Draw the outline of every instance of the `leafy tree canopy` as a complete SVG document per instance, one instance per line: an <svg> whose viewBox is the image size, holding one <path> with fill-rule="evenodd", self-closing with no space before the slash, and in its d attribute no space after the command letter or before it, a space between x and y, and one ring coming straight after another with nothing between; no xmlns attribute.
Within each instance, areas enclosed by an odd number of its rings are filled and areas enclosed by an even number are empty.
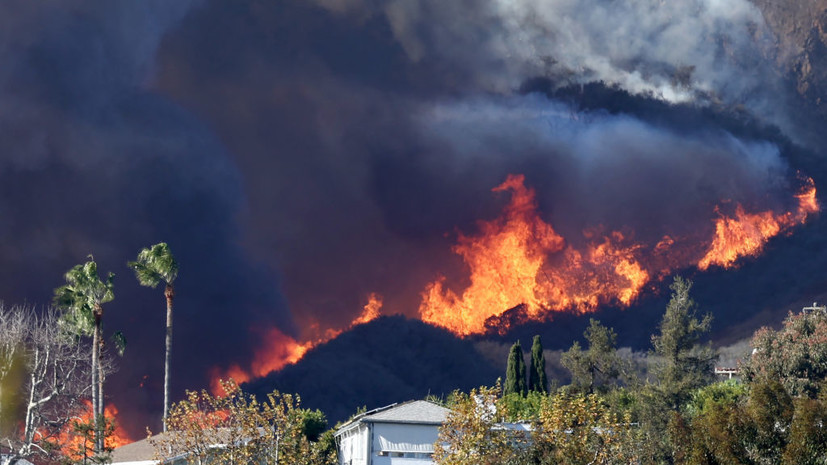
<svg viewBox="0 0 827 465"><path fill-rule="evenodd" d="M807 313L789 314L784 321L781 329L776 331L766 327L759 330L754 334L752 341L753 353L741 367L743 375L747 380L779 380L792 396L803 395L814 397L818 395L827 376L827 314L821 310Z"/></svg>

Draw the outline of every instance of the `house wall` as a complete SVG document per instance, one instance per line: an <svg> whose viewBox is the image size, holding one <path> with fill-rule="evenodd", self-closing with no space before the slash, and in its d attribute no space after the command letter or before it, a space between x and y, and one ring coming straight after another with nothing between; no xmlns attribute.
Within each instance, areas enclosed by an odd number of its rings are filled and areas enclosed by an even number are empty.
<svg viewBox="0 0 827 465"><path fill-rule="evenodd" d="M338 438L339 444L339 465L368 465L368 451L370 442L368 425L360 424L358 426L344 433Z"/></svg>
<svg viewBox="0 0 827 465"><path fill-rule="evenodd" d="M371 456L371 465L431 465L433 462L431 458L438 435L438 425L399 424L383 423L374 423Z"/></svg>

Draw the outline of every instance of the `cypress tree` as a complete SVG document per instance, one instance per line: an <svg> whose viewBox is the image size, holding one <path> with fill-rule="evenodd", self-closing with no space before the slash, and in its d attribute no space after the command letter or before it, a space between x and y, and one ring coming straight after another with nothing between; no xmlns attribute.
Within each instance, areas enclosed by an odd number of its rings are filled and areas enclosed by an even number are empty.
<svg viewBox="0 0 827 465"><path fill-rule="evenodd" d="M548 393L548 379L545 370L545 362L540 335L535 335L533 341L531 355L531 369L529 373L529 390L541 393Z"/></svg>
<svg viewBox="0 0 827 465"><path fill-rule="evenodd" d="M504 394L518 393L523 396L527 393L526 376L526 369L522 349L518 340L511 348L508 359L507 366L506 379L504 389Z"/></svg>

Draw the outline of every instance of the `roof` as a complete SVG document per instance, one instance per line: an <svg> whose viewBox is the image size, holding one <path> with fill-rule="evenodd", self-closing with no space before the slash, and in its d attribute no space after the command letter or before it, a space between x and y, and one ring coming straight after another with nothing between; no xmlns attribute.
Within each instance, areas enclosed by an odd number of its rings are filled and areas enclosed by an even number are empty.
<svg viewBox="0 0 827 465"><path fill-rule="evenodd" d="M128 444L114 449L111 456L113 464L126 465L147 465L156 464L155 455L155 448L150 441L158 442L166 439L174 432L167 432L158 434L145 439ZM219 447L229 439L228 434L225 428L218 428L217 433L212 435L212 439L216 439L220 442L214 445ZM264 435L266 431L264 428L258 428L259 434Z"/></svg>
<svg viewBox="0 0 827 465"><path fill-rule="evenodd" d="M416 400L397 405L397 406L368 415L361 419L366 422L382 422L405 423L430 424L440 424L444 423L449 412L448 409L431 402L422 400Z"/></svg>
<svg viewBox="0 0 827 465"><path fill-rule="evenodd" d="M150 443L148 439L145 439L118 447L113 450L111 455L112 463L117 463L121 464L129 462L135 462L154 461L155 451L154 447ZM152 436L153 440L158 440L168 433L160 433L160 434Z"/></svg>
<svg viewBox="0 0 827 465"><path fill-rule="evenodd" d="M450 409L448 409L432 402L423 400L407 401L401 404L392 404L388 406L372 410L356 416L339 428L338 434L358 423L393 423L414 424L441 425L447 418Z"/></svg>

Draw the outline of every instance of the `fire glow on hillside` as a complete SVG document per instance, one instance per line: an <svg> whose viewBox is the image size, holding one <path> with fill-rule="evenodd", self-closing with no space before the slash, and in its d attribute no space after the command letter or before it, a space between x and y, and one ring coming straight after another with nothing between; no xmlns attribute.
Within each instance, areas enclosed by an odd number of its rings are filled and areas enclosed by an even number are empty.
<svg viewBox="0 0 827 465"><path fill-rule="evenodd" d="M236 363L225 370L216 367L212 370L210 390L216 395L223 392L220 381L231 379L240 384L256 378L262 377L287 365L295 363L301 359L307 351L318 345L333 339L345 330L370 321L378 317L383 303L382 297L372 292L360 315L352 321L346 329L328 329L316 338L300 342L285 334L277 328L271 328L264 337L266 345L257 351L249 369L245 369Z"/></svg>
<svg viewBox="0 0 827 465"><path fill-rule="evenodd" d="M523 175L510 175L504 183L494 188L494 192L510 191L511 200L500 217L479 223L479 235L472 236L460 235L453 251L461 256L470 270L470 285L460 294L446 288L442 278L430 283L422 293L423 299L419 309L422 320L447 329L460 336L484 333L487 320L521 304L525 306L528 318L542 320L552 312L571 311L582 313L595 310L601 304L629 305L651 279L661 279L674 269L694 265L703 270L715 265L729 269L739 257L757 255L770 238L806 221L809 215L819 210L812 180L808 180L806 189L798 196L797 210L779 215L771 211L749 213L739 204L733 216L726 216L716 207L719 216L715 224L715 235L707 245L692 244L686 239L665 236L655 245L636 243L631 236L618 231L603 234L585 231L586 248L576 248L539 217L534 189L525 187Z"/></svg>
<svg viewBox="0 0 827 465"><path fill-rule="evenodd" d="M662 279L674 270L694 266L702 270L715 266L730 268L736 266L738 258L759 255L769 239L805 222L810 215L820 211L812 179L806 179L794 210L778 214L770 210L751 213L740 204L735 205L733 215L725 214L721 205L715 207L714 234L708 241L667 235L655 244L635 243L633 232L612 231L604 234L599 228L583 231L586 247L575 247L539 215L534 189L526 187L524 175L509 175L503 183L491 190L496 193L508 192L511 197L500 216L492 220L478 222L478 233L474 235L459 234L453 252L462 257L470 272L470 285L459 294L447 287L445 278L440 277L427 284L421 295L419 315L423 321L442 327L459 336L486 333L486 322L521 304L528 319L543 320L554 312L569 311L579 313L593 311L603 304L630 306L650 281ZM344 329L327 329L320 336L301 343L272 327L265 337L266 345L257 352L248 369L235 365L225 370L214 368L212 376L212 391L219 392L219 379L231 378L240 383L263 376L300 360L308 350L339 335ZM347 328L371 321L378 316L383 303L380 295L371 293L361 313Z"/></svg>

